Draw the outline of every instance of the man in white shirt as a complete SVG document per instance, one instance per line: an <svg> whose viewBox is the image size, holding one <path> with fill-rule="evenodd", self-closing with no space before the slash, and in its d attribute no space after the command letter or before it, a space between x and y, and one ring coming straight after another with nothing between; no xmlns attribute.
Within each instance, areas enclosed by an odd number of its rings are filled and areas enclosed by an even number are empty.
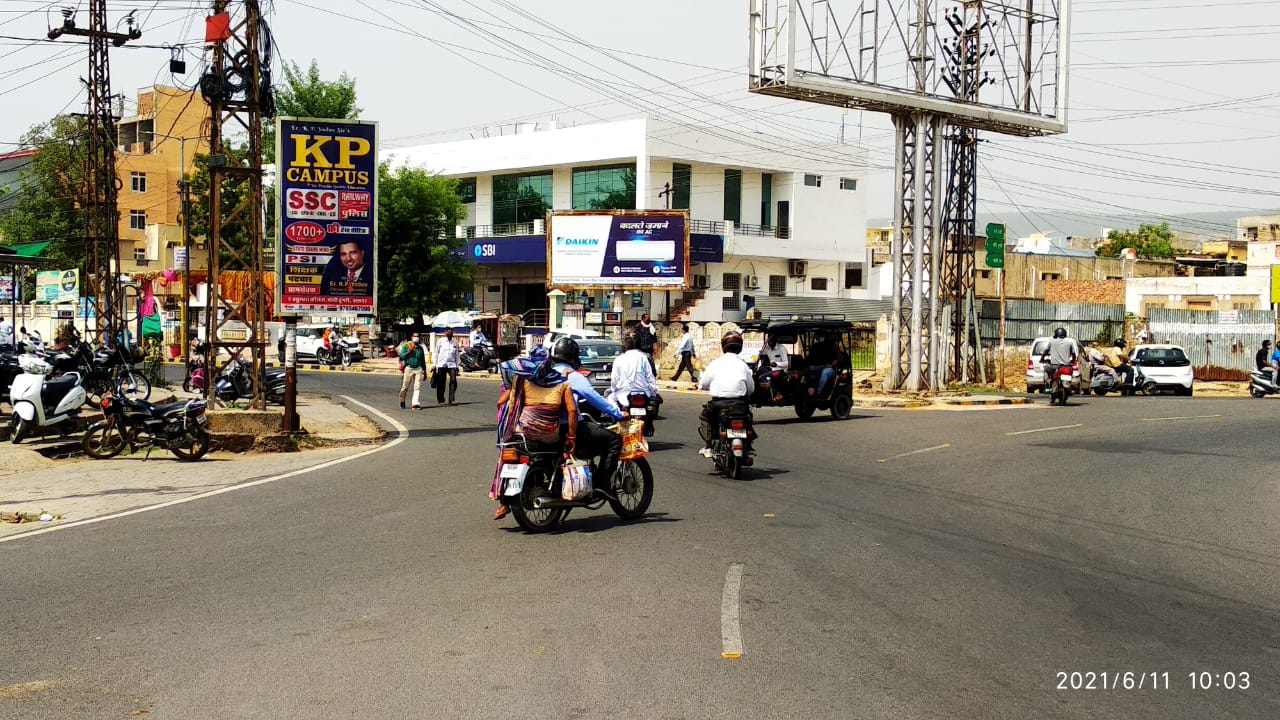
<svg viewBox="0 0 1280 720"><path fill-rule="evenodd" d="M0 345L14 345L14 337L13 326L8 319L0 318Z"/></svg>
<svg viewBox="0 0 1280 720"><path fill-rule="evenodd" d="M692 380L696 385L699 381L692 365L692 359L695 353L694 344L689 327L686 323L683 329L684 331L678 346L676 352L680 360L678 368L671 380L676 382L687 369Z"/></svg>
<svg viewBox="0 0 1280 720"><path fill-rule="evenodd" d="M640 393L655 398L658 394L656 379L649 364L649 357L637 349L634 335L628 334L622 338L623 353L616 358L612 364L610 385L608 398L624 411L628 406L629 394Z"/></svg>
<svg viewBox="0 0 1280 720"><path fill-rule="evenodd" d="M751 369L739 355L743 346L742 334L731 331L723 336L721 341L723 354L704 369L700 379L700 388L710 392L711 401L705 404L700 417L701 423L700 431L706 446L699 452L705 457L711 457L711 437L718 431L720 418L724 411L733 408L742 408L750 415L749 399L756 386Z"/></svg>
<svg viewBox="0 0 1280 720"><path fill-rule="evenodd" d="M453 338L453 329L446 329L444 338L439 341L433 354L433 363L434 385L436 390L438 405L443 405L445 401L445 385L448 384L448 401L450 405L457 405L455 397L458 380L458 369L459 349Z"/></svg>
<svg viewBox="0 0 1280 720"><path fill-rule="evenodd" d="M775 337L767 337L765 346L759 353L759 364L760 384L768 389L774 402L781 402L783 386L790 363L790 355L785 347L780 347Z"/></svg>

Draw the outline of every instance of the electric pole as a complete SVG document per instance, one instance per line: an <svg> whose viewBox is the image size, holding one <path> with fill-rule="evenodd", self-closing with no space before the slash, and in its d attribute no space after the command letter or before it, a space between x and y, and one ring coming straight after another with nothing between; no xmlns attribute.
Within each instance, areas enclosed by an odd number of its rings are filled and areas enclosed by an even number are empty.
<svg viewBox="0 0 1280 720"><path fill-rule="evenodd" d="M265 280L266 265L263 245L262 118L273 115L269 81L263 81L270 62L259 53L265 28L258 0L246 0L229 13L230 0L213 0L211 17L207 19L206 35L214 37L212 68L200 80L200 89L211 110L210 134L209 257L207 336L212 361L221 349L228 351L228 362L237 362L245 352L252 358L248 371L253 389L251 408L266 409L263 385L268 337L265 324L268 303ZM228 141L227 134L244 133L248 140L242 156ZM211 403L215 400L213 381L205 385ZM208 378L218 376L211 361Z"/></svg>
<svg viewBox="0 0 1280 720"><path fill-rule="evenodd" d="M181 327L180 337L182 344L182 352L184 368L190 368L190 344L189 324L190 312L190 265L191 241L190 228L191 188L184 169L183 176L179 183L179 191L181 204L183 261L180 268L182 275L182 296L180 317ZM206 385L208 382L208 365L206 360Z"/></svg>
<svg viewBox="0 0 1280 720"><path fill-rule="evenodd" d="M98 342L114 346L117 333L124 333L122 295L119 279L120 264L117 196L119 187L114 163L117 138L110 86L108 42L117 47L141 37L141 30L136 27L132 12L125 17L127 32L110 32L107 20L106 0L89 0L90 23L87 29L76 27L74 9L63 9L63 25L48 32L49 39L55 40L64 35L87 37L89 41L88 116L88 158L84 202L87 284L93 294L91 299L95 308Z"/></svg>

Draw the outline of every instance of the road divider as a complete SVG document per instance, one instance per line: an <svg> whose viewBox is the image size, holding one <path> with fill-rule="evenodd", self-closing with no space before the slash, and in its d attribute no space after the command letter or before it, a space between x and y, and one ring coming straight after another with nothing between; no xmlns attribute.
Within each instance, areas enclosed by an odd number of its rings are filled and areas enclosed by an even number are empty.
<svg viewBox="0 0 1280 720"><path fill-rule="evenodd" d="M742 577L744 567L743 563L735 563L730 565L726 577L722 597L721 623L722 627L722 659L738 659L742 657L743 651L740 626L739 597Z"/></svg>
<svg viewBox="0 0 1280 720"><path fill-rule="evenodd" d="M951 447L951 443L946 443L941 445L920 449L891 456L887 458L878 459L877 462L882 464L892 460L947 448Z"/></svg>

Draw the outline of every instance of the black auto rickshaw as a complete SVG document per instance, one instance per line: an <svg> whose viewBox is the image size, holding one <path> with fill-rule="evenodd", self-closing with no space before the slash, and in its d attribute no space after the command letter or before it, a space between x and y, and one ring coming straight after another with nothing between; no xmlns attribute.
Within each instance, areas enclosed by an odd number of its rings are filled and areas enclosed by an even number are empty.
<svg viewBox="0 0 1280 720"><path fill-rule="evenodd" d="M752 365L757 385L750 402L757 407L794 407L797 417L808 420L816 410L829 410L835 419L848 419L852 408L852 379L850 354L854 341L854 326L840 316L827 315L813 316L784 315L771 317L763 326L764 341L757 362ZM771 364L765 355L771 347L786 349L786 363Z"/></svg>

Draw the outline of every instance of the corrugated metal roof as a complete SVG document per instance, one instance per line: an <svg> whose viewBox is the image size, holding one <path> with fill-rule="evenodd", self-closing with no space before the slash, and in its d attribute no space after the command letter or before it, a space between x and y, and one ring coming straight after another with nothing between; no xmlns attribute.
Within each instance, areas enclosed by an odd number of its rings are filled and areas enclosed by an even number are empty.
<svg viewBox="0 0 1280 720"><path fill-rule="evenodd" d="M854 322L875 322L882 316L892 311L892 299L871 300L816 297L762 296L755 299L755 308L765 317L774 314L843 314L846 320Z"/></svg>

